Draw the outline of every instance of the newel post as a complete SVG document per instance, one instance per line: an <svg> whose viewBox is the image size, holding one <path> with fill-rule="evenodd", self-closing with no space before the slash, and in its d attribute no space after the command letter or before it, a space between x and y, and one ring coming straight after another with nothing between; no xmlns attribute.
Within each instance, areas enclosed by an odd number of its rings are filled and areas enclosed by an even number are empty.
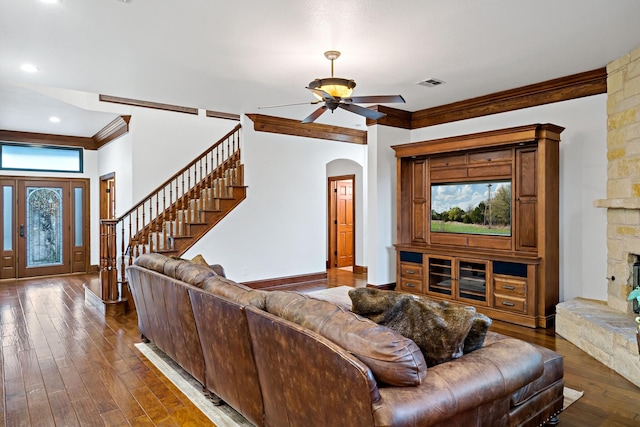
<svg viewBox="0 0 640 427"><path fill-rule="evenodd" d="M100 278L101 288L100 297L105 302L119 300L119 291L117 275L117 245L116 228L117 220L100 219Z"/></svg>

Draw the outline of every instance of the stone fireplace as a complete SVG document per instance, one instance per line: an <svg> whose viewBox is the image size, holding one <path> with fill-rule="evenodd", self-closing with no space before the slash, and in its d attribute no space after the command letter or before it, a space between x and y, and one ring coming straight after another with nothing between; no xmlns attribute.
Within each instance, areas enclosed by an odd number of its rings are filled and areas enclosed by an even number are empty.
<svg viewBox="0 0 640 427"><path fill-rule="evenodd" d="M594 207L607 209L607 302L578 298L557 305L556 332L598 360L616 371L640 387L640 360L635 332L636 328L631 304L626 298L632 288L634 264L640 259L640 47L607 65L607 79L607 154L608 158L607 177L607 198L594 201Z"/></svg>

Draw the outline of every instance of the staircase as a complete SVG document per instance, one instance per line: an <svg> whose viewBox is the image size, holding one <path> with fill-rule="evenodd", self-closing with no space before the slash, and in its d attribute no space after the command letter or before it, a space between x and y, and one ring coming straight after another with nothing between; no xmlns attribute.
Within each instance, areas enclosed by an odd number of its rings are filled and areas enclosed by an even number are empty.
<svg viewBox="0 0 640 427"><path fill-rule="evenodd" d="M132 208L115 220L100 220L100 278L85 285L85 300L96 306L106 314L121 314L134 307L128 289L125 272L126 267L132 264L135 258L144 253L157 252L172 256L181 256L194 244L246 198L246 188L244 184L244 171L240 155L240 124L212 146L158 187Z"/></svg>

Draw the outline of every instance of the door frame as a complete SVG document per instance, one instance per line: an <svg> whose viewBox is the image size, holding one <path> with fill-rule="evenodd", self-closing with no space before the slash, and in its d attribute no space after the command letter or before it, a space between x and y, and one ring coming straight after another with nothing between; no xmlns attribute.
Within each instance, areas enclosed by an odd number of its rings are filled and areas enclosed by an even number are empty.
<svg viewBox="0 0 640 427"><path fill-rule="evenodd" d="M352 268L355 269L356 261L356 189L355 174L349 174L351 175L331 176L327 178L328 185L327 220L328 221L327 228L328 234L327 239L328 245L327 262L326 269L337 268L337 226L336 222L337 218L337 205L336 184L337 181L350 180L352 185L352 211L353 239L352 243L353 247L353 253Z"/></svg>
<svg viewBox="0 0 640 427"><path fill-rule="evenodd" d="M19 212L25 208L17 205L25 201L19 200L21 187L26 187L26 183L65 183L65 188L68 206L67 218L65 220L68 227L63 227L65 245L64 249L68 254L64 259L68 267L63 274L88 272L90 267L90 250L91 246L90 237L90 179L86 178L17 176L0 176L3 185L9 185L13 187L12 230L11 229L13 247L10 252L3 252L3 267L0 275L0 279L13 279L33 276L20 274L24 267L20 267L25 260L18 258L23 254L19 254L19 249L24 242L19 242L20 237L19 232ZM80 230L76 230L74 226L76 188L81 188L82 204L80 211L82 218L82 226ZM77 236L82 242L81 246L75 246ZM5 232L1 229L0 236ZM6 265L9 261L12 265Z"/></svg>
<svg viewBox="0 0 640 427"><path fill-rule="evenodd" d="M100 193L100 219L115 219L116 200L115 187L115 171L110 173L106 174L99 177Z"/></svg>

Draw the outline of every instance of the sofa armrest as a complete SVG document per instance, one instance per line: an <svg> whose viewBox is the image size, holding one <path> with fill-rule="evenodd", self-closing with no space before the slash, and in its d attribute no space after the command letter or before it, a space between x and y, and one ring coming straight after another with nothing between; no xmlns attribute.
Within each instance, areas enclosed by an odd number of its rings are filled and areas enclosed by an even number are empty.
<svg viewBox="0 0 640 427"><path fill-rule="evenodd" d="M247 305L245 311L248 321L254 355L264 399L265 425L280 426L322 426L369 427L373 425L372 404L380 398L377 385L369 368L361 361L333 342L304 327Z"/></svg>
<svg viewBox="0 0 640 427"><path fill-rule="evenodd" d="M375 425L386 426L427 426L440 423L460 413L465 412L500 399L505 400L504 404L508 408L510 394L539 377L543 371L543 364L540 352L531 345L523 341L511 338L505 338L491 343L480 349L452 361L429 368L424 384L413 387L379 387L381 398L375 405Z"/></svg>

